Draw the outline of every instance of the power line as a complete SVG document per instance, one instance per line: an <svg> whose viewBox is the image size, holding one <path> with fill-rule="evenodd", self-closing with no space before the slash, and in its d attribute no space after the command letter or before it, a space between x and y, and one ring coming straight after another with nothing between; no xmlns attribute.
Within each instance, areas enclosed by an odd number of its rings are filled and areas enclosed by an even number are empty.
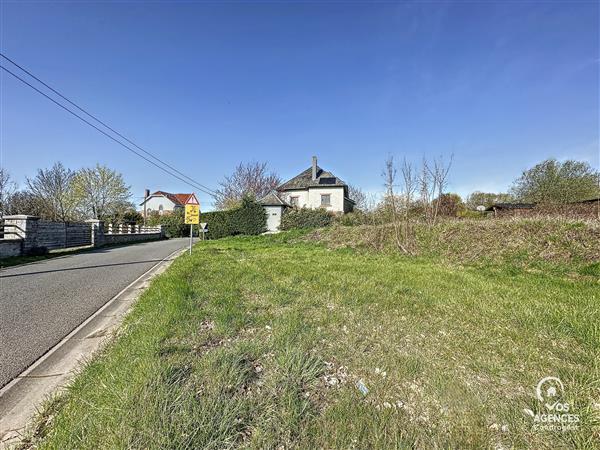
<svg viewBox="0 0 600 450"><path fill-rule="evenodd" d="M164 172L197 189L214 197L214 194L188 181L169 171L146 157L120 141L71 110L46 94L5 67L0 64L0 68L10 74L14 77L51 101L68 112L106 136L115 142L148 162Z"/></svg>
<svg viewBox="0 0 600 450"><path fill-rule="evenodd" d="M53 92L60 97L105 127L123 139L143 152L172 170L190 181L214 193L212 189L207 187L176 169L150 152L141 147L131 140L80 106L46 83L28 70L0 52L0 55L5 59Z"/></svg>
<svg viewBox="0 0 600 450"><path fill-rule="evenodd" d="M172 166L138 145L134 142L108 125L104 122L78 105L37 77L29 71L0 52L1 56L60 97L81 111L85 114L111 131L141 151L170 169L188 180L188 181L177 178L187 184L190 184L194 187L214 197L216 196L216 192L181 172ZM67 108L9 70L0 64L1 68L44 96L83 121L132 152L169 174L175 176L174 174L169 172L122 143L80 116Z"/></svg>

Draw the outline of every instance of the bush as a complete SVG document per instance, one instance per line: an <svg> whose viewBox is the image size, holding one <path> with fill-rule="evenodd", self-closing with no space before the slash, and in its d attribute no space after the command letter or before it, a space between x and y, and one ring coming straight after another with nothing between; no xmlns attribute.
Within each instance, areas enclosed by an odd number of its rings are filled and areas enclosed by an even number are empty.
<svg viewBox="0 0 600 450"><path fill-rule="evenodd" d="M345 214L339 215L334 218L335 223L345 226L357 226L369 224L370 225L374 223L375 217L374 213L370 212L365 212L358 210Z"/></svg>
<svg viewBox="0 0 600 450"><path fill-rule="evenodd" d="M315 209L302 208L298 209L285 210L282 216L281 227L282 230L325 227L331 224L335 218L334 214L322 209Z"/></svg>
<svg viewBox="0 0 600 450"><path fill-rule="evenodd" d="M266 231L266 213L262 205L250 198L244 198L240 206L234 209L223 211L218 211L201 214L201 222L206 222L208 226L207 238L211 239L217 239L228 236L243 235L257 235Z"/></svg>
<svg viewBox="0 0 600 450"><path fill-rule="evenodd" d="M180 209L160 215L156 212L152 212L148 217L147 224L150 226L162 225L165 235L170 238L189 236L189 225L184 224L184 211Z"/></svg>
<svg viewBox="0 0 600 450"><path fill-rule="evenodd" d="M200 214L200 222L208 224L208 232L205 238L212 239L217 239L228 236L241 235L257 235L263 233L266 229L266 214L263 206L252 199L245 197L239 207L231 210L208 212ZM164 230L167 237L185 237L189 236L189 226L184 223L185 214L183 210L177 210L171 213L167 213L160 215L154 212L148 217L148 222L149 226L163 225ZM193 229L193 235L198 236L198 227L195 225Z"/></svg>

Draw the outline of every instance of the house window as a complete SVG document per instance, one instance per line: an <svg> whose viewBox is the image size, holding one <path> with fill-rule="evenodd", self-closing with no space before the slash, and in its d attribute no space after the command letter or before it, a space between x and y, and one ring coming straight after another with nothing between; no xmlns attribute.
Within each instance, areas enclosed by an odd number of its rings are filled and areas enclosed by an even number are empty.
<svg viewBox="0 0 600 450"><path fill-rule="evenodd" d="M331 206L331 195L329 194L321 194L321 206Z"/></svg>
<svg viewBox="0 0 600 450"><path fill-rule="evenodd" d="M160 204L158 208L159 214L162 215L164 211L163 211L164 209L162 204Z"/></svg>
<svg viewBox="0 0 600 450"><path fill-rule="evenodd" d="M296 207L300 206L299 205L299 197L297 196L293 196L291 197L290 198L290 202L291 206Z"/></svg>

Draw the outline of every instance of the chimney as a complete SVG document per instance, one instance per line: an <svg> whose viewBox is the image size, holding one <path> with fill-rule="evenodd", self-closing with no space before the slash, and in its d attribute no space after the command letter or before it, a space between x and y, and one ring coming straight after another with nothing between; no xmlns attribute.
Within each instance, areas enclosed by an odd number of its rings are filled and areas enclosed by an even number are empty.
<svg viewBox="0 0 600 450"><path fill-rule="evenodd" d="M314 156L312 158L312 180L315 181L316 181L317 177L317 158L318 157Z"/></svg>

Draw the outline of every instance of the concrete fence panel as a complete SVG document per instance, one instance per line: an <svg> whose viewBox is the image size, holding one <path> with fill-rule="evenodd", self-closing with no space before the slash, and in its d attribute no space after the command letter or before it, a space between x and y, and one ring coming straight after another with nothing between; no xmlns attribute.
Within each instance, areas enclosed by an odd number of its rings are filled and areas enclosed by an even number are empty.
<svg viewBox="0 0 600 450"><path fill-rule="evenodd" d="M17 256L31 253L34 249L42 247L50 250L74 247L82 247L87 246L100 247L107 244L117 244L160 239L164 238L164 232L161 226L155 227L145 227L128 225L108 226L105 233L105 226L103 222L98 220L89 220L84 223L66 222L56 222L41 220L36 216L17 215L4 217L3 233L0 238L0 258L12 256Z"/></svg>

